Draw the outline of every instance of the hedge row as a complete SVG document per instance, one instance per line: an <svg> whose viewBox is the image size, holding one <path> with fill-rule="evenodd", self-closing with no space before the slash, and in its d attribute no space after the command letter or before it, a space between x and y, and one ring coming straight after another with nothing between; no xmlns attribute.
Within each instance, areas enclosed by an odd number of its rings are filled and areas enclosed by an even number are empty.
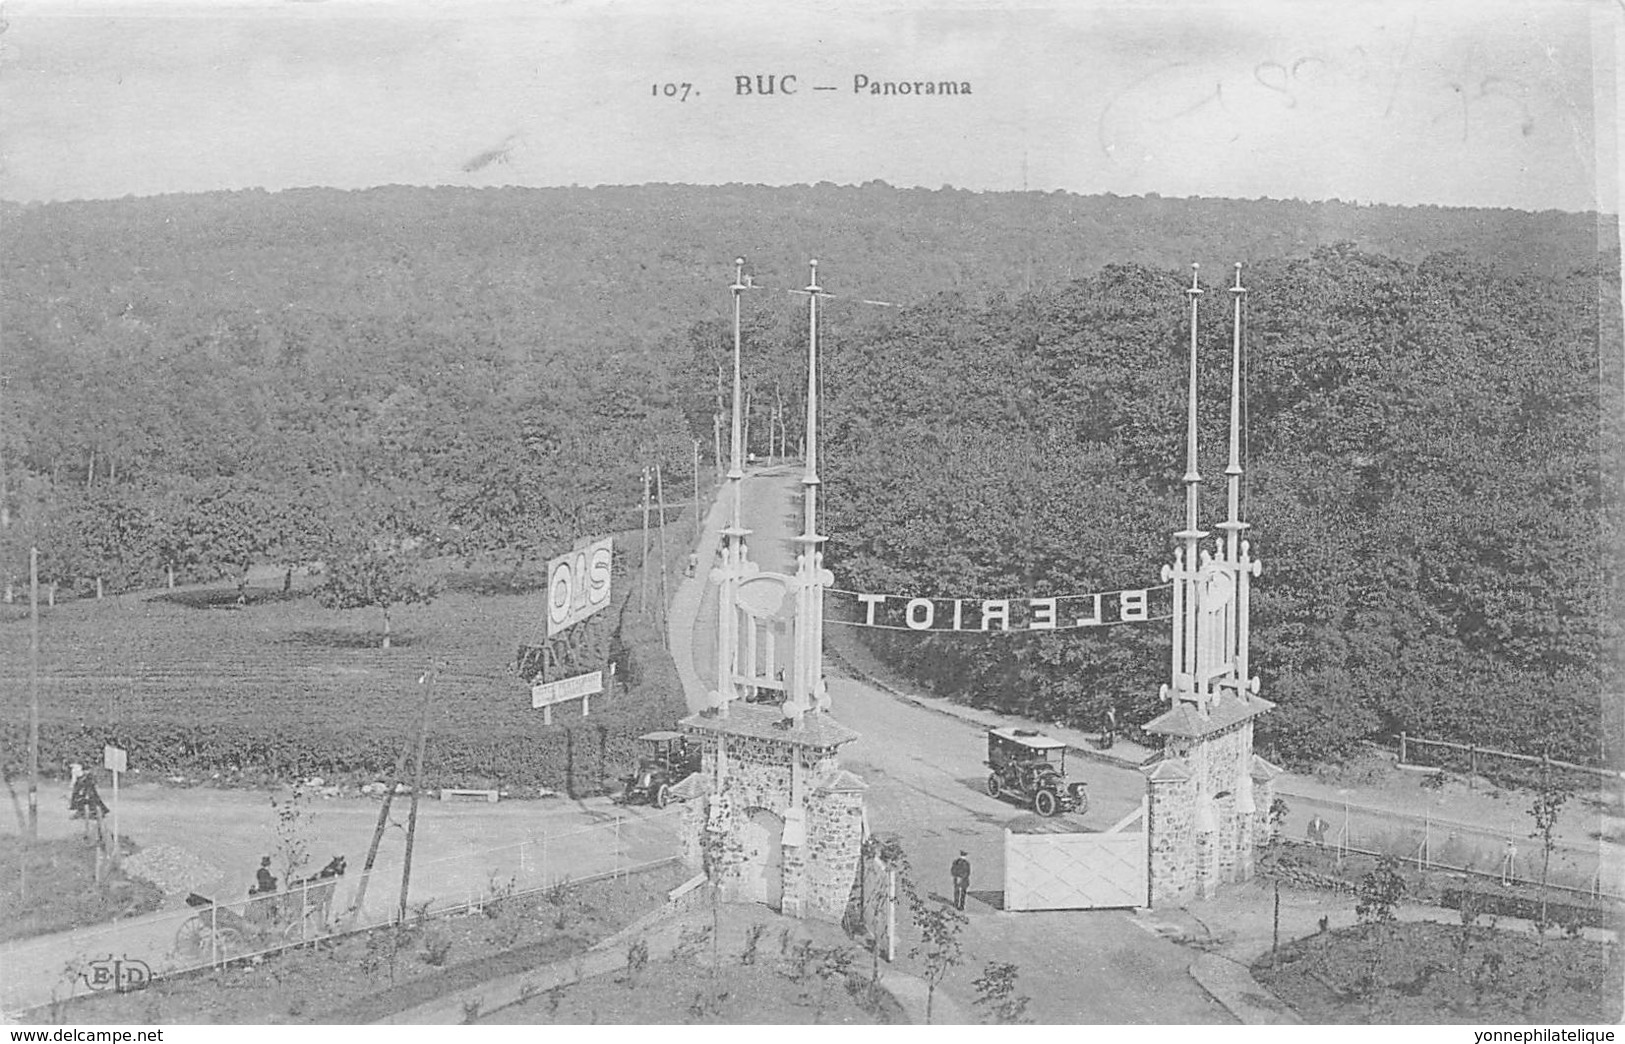
<svg viewBox="0 0 1625 1044"><path fill-rule="evenodd" d="M60 777L69 763L100 764L102 746L110 741L126 749L144 779L180 777L247 782L323 778L330 783L381 780L394 765L404 738L399 732L384 734L360 725L304 730L273 722L253 721L190 725L169 720L122 724L110 734L104 726L45 722L40 729L41 770L47 777ZM669 728L682 709L664 700L629 697L613 708L594 707L593 717L522 732L498 732L466 726L430 730L425 753L425 775L428 786L544 787L580 796L609 790L635 761L635 736L655 728ZM0 730L12 776L27 770L17 755L26 752L26 725L7 721Z"/></svg>

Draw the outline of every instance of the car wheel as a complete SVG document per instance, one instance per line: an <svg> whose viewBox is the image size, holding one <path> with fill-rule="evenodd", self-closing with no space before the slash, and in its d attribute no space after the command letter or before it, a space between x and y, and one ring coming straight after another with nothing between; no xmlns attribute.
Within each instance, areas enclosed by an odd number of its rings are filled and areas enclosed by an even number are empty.
<svg viewBox="0 0 1625 1044"><path fill-rule="evenodd" d="M1034 795L1033 804L1035 812L1041 816L1047 817L1055 815L1058 810L1059 802L1056 794L1051 790L1040 790Z"/></svg>
<svg viewBox="0 0 1625 1044"><path fill-rule="evenodd" d="M987 781L986 786L987 793L991 796L996 797L1000 796L1002 790L998 774L990 774Z"/></svg>
<svg viewBox="0 0 1625 1044"><path fill-rule="evenodd" d="M1076 802L1075 813L1080 816L1086 814L1089 808L1089 799L1087 789L1080 787L1075 789L1073 793Z"/></svg>
<svg viewBox="0 0 1625 1044"><path fill-rule="evenodd" d="M669 789L667 785L662 784L657 788L654 798L653 804L658 808L664 809L667 805L669 800Z"/></svg>

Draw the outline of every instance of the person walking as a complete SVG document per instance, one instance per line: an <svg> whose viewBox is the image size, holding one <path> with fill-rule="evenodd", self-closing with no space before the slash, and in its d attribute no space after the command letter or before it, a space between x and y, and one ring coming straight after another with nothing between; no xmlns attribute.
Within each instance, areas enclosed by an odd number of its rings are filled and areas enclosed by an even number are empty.
<svg viewBox="0 0 1625 1044"><path fill-rule="evenodd" d="M971 869L967 851L961 850L958 856L951 865L951 874L953 881L953 900L956 909L963 911L970 881Z"/></svg>
<svg viewBox="0 0 1625 1044"><path fill-rule="evenodd" d="M103 817L107 814L108 808L99 795L94 776L84 770L82 764L74 763L70 766L72 783L70 794L70 813L72 818L86 820L84 832L88 837L91 820L95 820L99 834Z"/></svg>

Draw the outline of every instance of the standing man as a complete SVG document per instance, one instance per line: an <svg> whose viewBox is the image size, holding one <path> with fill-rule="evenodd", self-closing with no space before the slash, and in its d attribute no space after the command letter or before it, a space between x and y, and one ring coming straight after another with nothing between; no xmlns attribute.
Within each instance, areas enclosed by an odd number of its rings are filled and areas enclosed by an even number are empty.
<svg viewBox="0 0 1625 1044"><path fill-rule="evenodd" d="M963 911L970 881L971 869L967 851L961 850L958 857L954 860L951 866L951 874L953 881L953 901L957 910Z"/></svg>

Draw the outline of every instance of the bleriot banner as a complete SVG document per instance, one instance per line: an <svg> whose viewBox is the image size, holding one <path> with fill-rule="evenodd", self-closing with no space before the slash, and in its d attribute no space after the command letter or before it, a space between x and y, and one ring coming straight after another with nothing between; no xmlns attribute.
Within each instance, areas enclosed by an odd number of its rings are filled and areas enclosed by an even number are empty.
<svg viewBox="0 0 1625 1044"><path fill-rule="evenodd" d="M915 597L830 589L831 604L826 622L889 629L940 632L983 632L1000 633L1043 630L1068 630L1170 619L1172 610L1170 585L1157 587L1061 596L995 599L940 597Z"/></svg>
<svg viewBox="0 0 1625 1044"><path fill-rule="evenodd" d="M581 543L573 550L550 561L548 569L548 633L550 637L606 607L610 600L613 547L613 537L606 537L595 541Z"/></svg>

